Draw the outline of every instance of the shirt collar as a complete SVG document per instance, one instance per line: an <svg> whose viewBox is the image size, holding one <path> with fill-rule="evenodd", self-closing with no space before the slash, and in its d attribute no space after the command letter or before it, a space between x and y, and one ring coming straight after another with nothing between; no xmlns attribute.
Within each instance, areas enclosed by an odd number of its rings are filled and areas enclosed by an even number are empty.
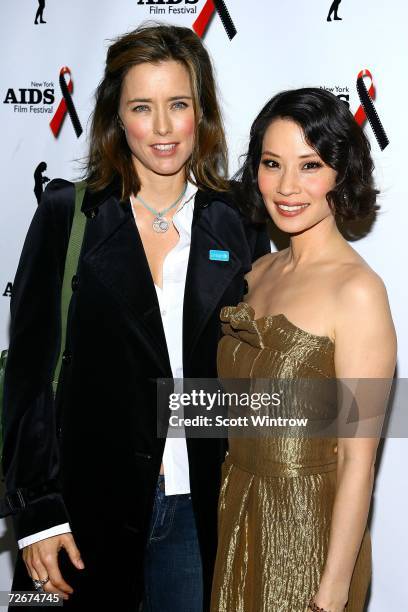
<svg viewBox="0 0 408 612"><path fill-rule="evenodd" d="M180 237L183 231L187 236L191 236L191 231L195 198L198 188L192 183L188 181L185 195L184 195L176 212L173 216L173 222L180 235Z"/></svg>
<svg viewBox="0 0 408 612"><path fill-rule="evenodd" d="M196 194L198 190L197 186L196 186L192 183L189 181L187 181L187 186L186 191L179 205L175 214L182 210L187 203L191 202Z"/></svg>

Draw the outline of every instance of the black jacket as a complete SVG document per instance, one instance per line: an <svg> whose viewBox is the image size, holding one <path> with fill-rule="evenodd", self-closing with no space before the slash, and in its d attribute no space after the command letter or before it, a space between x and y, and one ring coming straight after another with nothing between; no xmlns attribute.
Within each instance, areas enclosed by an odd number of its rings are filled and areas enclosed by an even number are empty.
<svg viewBox="0 0 408 612"><path fill-rule="evenodd" d="M75 590L66 608L86 611L89 605L112 605L114 609L135 611L142 592L143 555L165 440L157 438L156 378L172 376L156 291L129 202L122 202L115 182L101 193L86 193L82 208L88 220L68 318L67 341L55 403L52 396L51 379L59 350L60 296L65 257L73 214L74 188L72 183L57 179L50 183L35 214L25 242L13 288L11 304L11 336L5 378L4 418L5 438L3 466L8 493L25 486L32 502L13 516L17 539L68 521L86 566L83 571L74 569L64 550L59 553L62 573ZM226 195L201 191L196 194L184 303L183 338L184 377L216 377L216 349L220 334L220 307L237 303L244 298L244 274L250 270L252 261L270 250L266 230L246 224ZM226 443L219 439L187 439L191 492L202 556L205 587L205 610L208 606L216 544L217 502ZM32 585L19 552L13 583L13 590L32 590ZM229 262L210 261L209 249L230 251Z"/></svg>

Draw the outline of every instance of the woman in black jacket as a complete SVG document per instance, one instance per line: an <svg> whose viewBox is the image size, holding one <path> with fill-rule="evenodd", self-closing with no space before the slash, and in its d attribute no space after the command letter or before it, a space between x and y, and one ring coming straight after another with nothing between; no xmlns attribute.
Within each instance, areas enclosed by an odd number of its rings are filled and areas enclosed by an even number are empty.
<svg viewBox="0 0 408 612"><path fill-rule="evenodd" d="M82 207L87 223L69 310L62 368L54 402L51 383L60 344L60 295L68 241L73 216L74 184L60 179L49 183L30 227L14 283L11 305L11 337L5 378L3 466L19 549L12 590L32 590L34 582L47 593L61 593L67 609L87 610L91 604L135 611L144 594L144 611L196 612L207 610L216 548L216 515L224 441L211 439L166 440L157 436L157 378L215 377L220 308L243 299L245 275L253 260L270 250L265 230L244 223L233 204L226 177L226 148L210 60L199 38L188 28L164 26L142 27L120 38L109 48L104 77L98 88L92 123L86 192ZM223 252L221 260L210 255L210 251Z"/></svg>

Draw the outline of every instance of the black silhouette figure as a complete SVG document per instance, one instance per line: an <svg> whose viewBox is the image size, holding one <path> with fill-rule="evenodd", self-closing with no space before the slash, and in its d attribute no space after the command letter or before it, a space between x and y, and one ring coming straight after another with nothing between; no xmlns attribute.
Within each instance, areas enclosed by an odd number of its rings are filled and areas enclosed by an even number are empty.
<svg viewBox="0 0 408 612"><path fill-rule="evenodd" d="M38 8L36 14L34 23L37 24L38 24L38 19L40 19L40 23L43 24L47 22L43 20L43 13L45 6L45 0L38 0L39 7Z"/></svg>
<svg viewBox="0 0 408 612"><path fill-rule="evenodd" d="M46 172L47 166L46 162L41 162L37 167L34 172L34 178L35 182L34 191L38 204L40 204L41 198L43 191L43 185L51 180L41 173Z"/></svg>
<svg viewBox="0 0 408 612"><path fill-rule="evenodd" d="M327 17L327 21L332 22L331 16L334 12L334 20L342 20L342 18L338 16L338 9L339 5L341 2L341 0L334 0L331 5L328 16Z"/></svg>

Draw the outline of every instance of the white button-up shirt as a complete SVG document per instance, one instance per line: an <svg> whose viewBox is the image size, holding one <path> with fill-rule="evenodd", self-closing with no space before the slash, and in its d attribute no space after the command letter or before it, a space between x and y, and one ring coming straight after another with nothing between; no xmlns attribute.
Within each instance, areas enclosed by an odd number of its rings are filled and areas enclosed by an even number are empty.
<svg viewBox="0 0 408 612"><path fill-rule="evenodd" d="M188 182L187 192L173 217L173 223L179 234L179 241L166 257L163 264L163 289L155 286L159 303L173 377L177 379L183 379L183 307L186 277L190 250L194 200L197 188ZM184 437L172 438L167 437L163 455L163 463L165 479L165 495L190 493L189 470L186 441Z"/></svg>
<svg viewBox="0 0 408 612"><path fill-rule="evenodd" d="M161 314L173 378L178 379L183 379L183 309L185 285L191 240L191 231L195 196L198 189L192 183L188 183L187 189L173 217L173 223L179 235L179 241L167 255L163 264L163 284L162 288L155 286ZM186 441L185 437L166 438L162 462L164 469L166 495L183 494L190 492L189 468ZM20 549L46 538L71 532L70 523L64 523L31 535L17 541ZM133 206L132 208L136 221L136 214Z"/></svg>

